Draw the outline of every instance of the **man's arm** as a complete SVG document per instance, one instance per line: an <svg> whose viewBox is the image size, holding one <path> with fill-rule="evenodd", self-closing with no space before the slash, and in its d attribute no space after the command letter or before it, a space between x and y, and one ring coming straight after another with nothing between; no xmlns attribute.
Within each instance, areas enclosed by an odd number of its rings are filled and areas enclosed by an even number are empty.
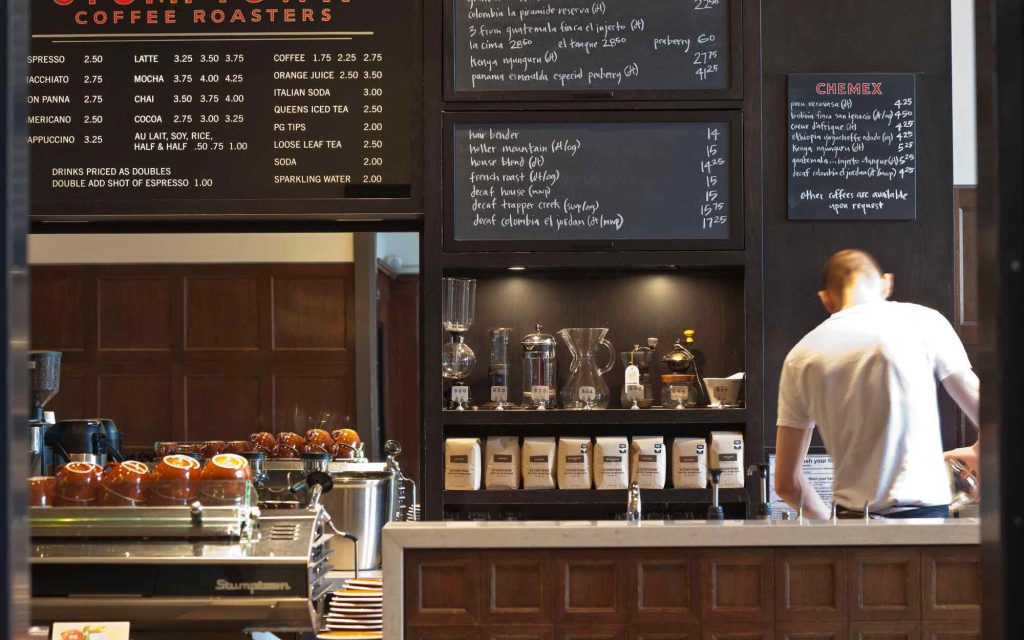
<svg viewBox="0 0 1024 640"><path fill-rule="evenodd" d="M811 519L827 519L831 516L822 500L803 473L802 466L810 445L813 430L789 427L782 425L777 426L775 475L774 484L776 493L792 508L798 510L802 501L804 516Z"/></svg>
<svg viewBox="0 0 1024 640"><path fill-rule="evenodd" d="M950 375L941 381L943 386L970 421L976 426L979 424L980 402L980 382L973 370L968 369ZM945 453L945 459L958 459L962 461L976 474L980 474L980 436L973 446L952 450Z"/></svg>

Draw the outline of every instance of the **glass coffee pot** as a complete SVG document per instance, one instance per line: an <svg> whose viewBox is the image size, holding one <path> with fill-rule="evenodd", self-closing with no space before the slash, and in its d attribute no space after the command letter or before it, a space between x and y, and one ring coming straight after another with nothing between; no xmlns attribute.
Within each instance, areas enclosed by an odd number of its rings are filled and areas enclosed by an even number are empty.
<svg viewBox="0 0 1024 640"><path fill-rule="evenodd" d="M605 328L564 328L558 332L569 348L572 358L569 377L561 392L562 407L566 409L606 409L609 403L609 389L603 377L615 364L615 353L613 345L605 338L609 330ZM604 367L598 367L596 360L597 349L602 346L608 350L608 361Z"/></svg>
<svg viewBox="0 0 1024 640"><path fill-rule="evenodd" d="M556 407L557 379L556 339L552 335L542 332L542 324L537 324L535 333L527 334L521 342L522 356L523 398L523 408L532 409L550 409Z"/></svg>
<svg viewBox="0 0 1024 640"><path fill-rule="evenodd" d="M464 335L474 323L476 280L459 278L443 278L442 283L442 327L450 334L451 340L442 346L442 373L443 377L454 381L450 393L450 408L461 410L471 407L471 400L468 387L464 383L476 361L476 357L472 350L465 342Z"/></svg>

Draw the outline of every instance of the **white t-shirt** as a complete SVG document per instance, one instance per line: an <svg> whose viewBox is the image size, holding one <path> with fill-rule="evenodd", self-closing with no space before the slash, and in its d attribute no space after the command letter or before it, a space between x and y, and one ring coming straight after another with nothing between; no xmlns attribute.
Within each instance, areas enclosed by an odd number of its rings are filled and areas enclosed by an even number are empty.
<svg viewBox="0 0 1024 640"><path fill-rule="evenodd" d="M914 304L891 302L859 304L834 314L807 335L789 353L783 367L779 389L778 425L811 430L817 424L825 445L834 462L834 500L842 507L860 511L867 500L872 512L881 513L896 506L927 506L948 504L952 498L943 458L936 382L972 367L955 329L939 312Z"/></svg>

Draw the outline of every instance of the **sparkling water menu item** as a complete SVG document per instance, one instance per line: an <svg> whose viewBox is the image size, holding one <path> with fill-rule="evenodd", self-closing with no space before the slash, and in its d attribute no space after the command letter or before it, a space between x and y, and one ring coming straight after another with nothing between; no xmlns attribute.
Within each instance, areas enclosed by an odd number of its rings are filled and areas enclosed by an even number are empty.
<svg viewBox="0 0 1024 640"><path fill-rule="evenodd" d="M454 88L458 92L567 91L709 91L729 88L729 3L725 0L557 0L451 0Z"/></svg>
<svg viewBox="0 0 1024 640"><path fill-rule="evenodd" d="M569 240L668 240L681 239L722 240L730 238L730 142L733 134L729 122L599 122L505 123L455 123L453 196L455 240L514 240L518 241Z"/></svg>
<svg viewBox="0 0 1024 640"><path fill-rule="evenodd" d="M345 211L346 200L411 199L417 17L415 6L400 9L369 0L327 0L306 3L283 0L94 0L40 0L33 3L27 122L32 153L32 191L35 214L329 213Z"/></svg>
<svg viewBox="0 0 1024 640"><path fill-rule="evenodd" d="M915 78L913 74L795 74L789 76L789 219L822 220L911 220L916 218L916 170L917 164Z"/></svg>

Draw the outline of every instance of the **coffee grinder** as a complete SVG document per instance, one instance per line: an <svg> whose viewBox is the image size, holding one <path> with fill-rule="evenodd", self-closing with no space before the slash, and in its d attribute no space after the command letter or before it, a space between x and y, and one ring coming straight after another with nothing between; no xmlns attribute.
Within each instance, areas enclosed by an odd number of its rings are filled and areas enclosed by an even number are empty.
<svg viewBox="0 0 1024 640"><path fill-rule="evenodd" d="M44 406L59 392L60 373L62 353L52 351L33 351L28 353L28 367L30 375L30 384L28 424L30 429L29 470L30 476L47 475L52 463L52 453L45 443L46 432L53 423L52 418L48 421Z"/></svg>

